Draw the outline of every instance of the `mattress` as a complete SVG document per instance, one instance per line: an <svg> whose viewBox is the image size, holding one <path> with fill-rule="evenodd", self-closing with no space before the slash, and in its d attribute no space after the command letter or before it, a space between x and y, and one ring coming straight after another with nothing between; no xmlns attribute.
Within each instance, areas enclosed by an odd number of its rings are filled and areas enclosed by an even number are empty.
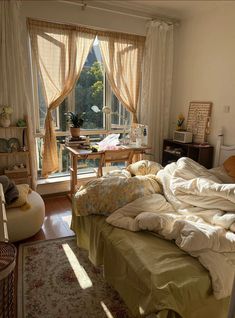
<svg viewBox="0 0 235 318"><path fill-rule="evenodd" d="M132 232L114 227L106 223L104 217L95 215L82 217L73 215L72 228L77 235L78 245L89 250L89 257L93 264L98 265L103 264L105 278L119 293L122 298L135 316L139 317L154 313L154 317L163 318L174 318L178 317L189 318L206 318L210 317L223 318L227 317L229 299L216 300L212 294L211 281L208 272L197 260L178 248L174 243L163 239L148 232Z"/></svg>

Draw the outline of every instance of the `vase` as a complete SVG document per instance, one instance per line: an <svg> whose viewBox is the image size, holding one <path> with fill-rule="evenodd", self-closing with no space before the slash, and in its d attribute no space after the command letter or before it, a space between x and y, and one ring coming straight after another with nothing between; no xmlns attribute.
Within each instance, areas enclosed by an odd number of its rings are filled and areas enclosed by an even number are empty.
<svg viewBox="0 0 235 318"><path fill-rule="evenodd" d="M70 132L72 137L79 137L80 135L80 128L70 127Z"/></svg>
<svg viewBox="0 0 235 318"><path fill-rule="evenodd" d="M10 119L4 118L0 118L0 126L5 128L9 127L11 123Z"/></svg>

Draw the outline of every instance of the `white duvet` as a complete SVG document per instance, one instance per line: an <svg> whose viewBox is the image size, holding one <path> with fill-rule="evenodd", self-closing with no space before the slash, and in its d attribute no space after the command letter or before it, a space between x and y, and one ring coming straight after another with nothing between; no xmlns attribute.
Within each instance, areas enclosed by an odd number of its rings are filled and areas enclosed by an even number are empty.
<svg viewBox="0 0 235 318"><path fill-rule="evenodd" d="M163 186L164 196L157 194L152 194L136 200L117 210L107 218L107 222L113 225L133 231L147 230L158 233L168 240L174 240L179 247L193 256L198 258L200 262L209 272L212 279L212 283L214 294L217 299L228 297L231 293L235 268L235 234L233 233L235 229L235 184L222 184L220 180L209 171L192 160L188 158L180 158L177 163L173 163L167 166L162 170L158 172L158 176L159 180Z"/></svg>

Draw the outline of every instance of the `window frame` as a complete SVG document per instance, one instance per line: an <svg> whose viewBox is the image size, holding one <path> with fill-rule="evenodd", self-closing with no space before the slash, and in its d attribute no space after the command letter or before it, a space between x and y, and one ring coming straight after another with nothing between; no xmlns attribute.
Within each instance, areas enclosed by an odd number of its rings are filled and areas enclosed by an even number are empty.
<svg viewBox="0 0 235 318"><path fill-rule="evenodd" d="M35 59L34 59L32 55L31 62L32 76L33 86L34 106L33 113L35 126L34 137L36 148L37 164L37 168L38 172L39 164L38 160L39 158L39 151L37 145L37 138L43 138L45 134L45 129L40 127L40 113L39 90L39 76ZM86 136L101 135L107 135L112 133L116 133L116 134L125 132L126 127L123 125L112 124L111 120L111 114L103 114L103 129L81 129L81 134ZM113 93L112 89L108 81L107 76L104 69L103 74L103 85L104 83L103 92L103 106L107 105L111 107L112 103L112 99ZM60 106L55 109L56 113L57 121L58 125L55 125L55 133L56 137L63 137L70 136L69 126L66 131L61 131L59 125ZM75 111L75 86L67 97L68 111ZM38 176L38 179L43 179L42 177ZM63 177L66 177L66 173ZM51 178L56 177L55 175ZM121 109L118 110L121 111Z"/></svg>

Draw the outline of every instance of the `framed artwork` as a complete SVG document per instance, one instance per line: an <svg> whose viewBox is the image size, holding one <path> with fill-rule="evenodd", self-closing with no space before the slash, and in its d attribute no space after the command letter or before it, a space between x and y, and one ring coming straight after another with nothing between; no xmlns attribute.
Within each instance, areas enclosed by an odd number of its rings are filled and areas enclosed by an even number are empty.
<svg viewBox="0 0 235 318"><path fill-rule="evenodd" d="M207 140L207 136L209 133L209 129L212 106L212 102L190 102L189 107L186 130L193 133L193 142L196 143L202 144L206 142Z"/></svg>

